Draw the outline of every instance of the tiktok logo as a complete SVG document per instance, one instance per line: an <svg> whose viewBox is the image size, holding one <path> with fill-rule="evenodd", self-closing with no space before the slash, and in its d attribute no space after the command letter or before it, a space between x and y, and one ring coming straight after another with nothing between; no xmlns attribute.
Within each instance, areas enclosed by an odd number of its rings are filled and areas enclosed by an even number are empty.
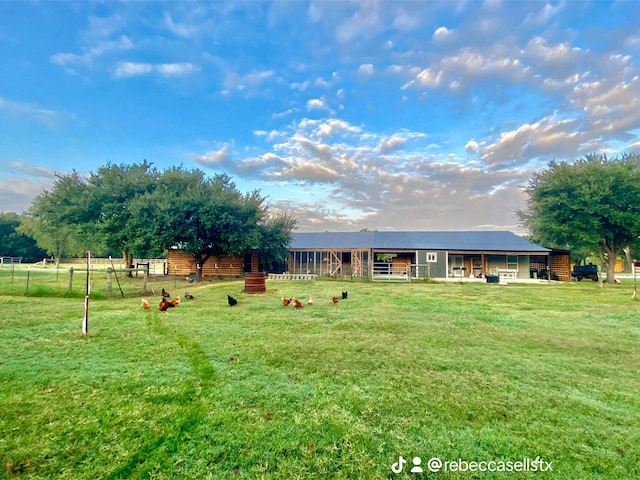
<svg viewBox="0 0 640 480"><path fill-rule="evenodd" d="M400 455L398 462L393 463L391 467L392 472L397 473L401 473L403 470L403 466L408 462L401 456Z"/></svg>
<svg viewBox="0 0 640 480"><path fill-rule="evenodd" d="M400 456L398 462L393 463L391 467L392 472L396 473L400 473L403 471L404 465L408 463L402 456ZM423 473L423 469L420 467L421 461L421 457L414 457L412 460L413 466L410 471L410 473Z"/></svg>

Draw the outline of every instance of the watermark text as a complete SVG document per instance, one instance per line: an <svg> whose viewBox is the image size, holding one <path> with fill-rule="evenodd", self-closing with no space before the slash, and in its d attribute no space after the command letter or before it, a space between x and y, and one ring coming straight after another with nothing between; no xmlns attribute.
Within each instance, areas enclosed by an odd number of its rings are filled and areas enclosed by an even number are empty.
<svg viewBox="0 0 640 480"><path fill-rule="evenodd" d="M515 460L468 461L460 458L453 460L443 460L439 457L432 457L428 459L423 468L421 457L413 457L410 461L400 456L397 462L394 462L391 467L392 473L400 473L407 470L411 473L422 473L426 470L433 473L444 472L553 472L553 462L545 460L539 456L535 458L525 457Z"/></svg>

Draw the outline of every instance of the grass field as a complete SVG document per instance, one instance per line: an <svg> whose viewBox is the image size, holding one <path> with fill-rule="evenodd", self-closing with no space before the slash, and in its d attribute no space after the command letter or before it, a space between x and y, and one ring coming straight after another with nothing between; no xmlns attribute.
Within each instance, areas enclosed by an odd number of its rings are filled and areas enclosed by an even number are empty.
<svg viewBox="0 0 640 480"><path fill-rule="evenodd" d="M632 283L599 288L597 283L520 285L462 284L378 284L320 280L312 282L267 282L267 294L245 295L241 281L187 287L196 297L163 314L157 310L158 297L151 297L152 310L141 310L139 297L91 300L88 336L81 335L82 298L0 296L0 388L0 478L300 479L475 478L640 479L640 302L631 301ZM551 464L552 472L469 472L471 462L498 462L478 465L492 468L538 457ZM279 298L294 296L305 300L311 293L316 303L303 309L283 308ZM429 471L438 464L432 458L458 463L466 472ZM423 474L410 474L413 457L421 457ZM334 305L330 297L348 289L349 298ZM391 470L401 455L407 461L401 474ZM238 307L227 306L227 293L239 299Z"/></svg>

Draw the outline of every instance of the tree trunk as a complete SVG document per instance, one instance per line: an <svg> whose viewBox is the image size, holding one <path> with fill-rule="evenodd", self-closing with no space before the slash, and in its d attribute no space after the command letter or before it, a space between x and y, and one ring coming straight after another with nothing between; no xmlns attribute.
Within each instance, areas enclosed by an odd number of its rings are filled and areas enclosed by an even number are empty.
<svg viewBox="0 0 640 480"><path fill-rule="evenodd" d="M612 284L616 283L615 274L615 266L618 254L620 251L620 249L616 249L609 246L605 244L603 247L606 272L606 284Z"/></svg>
<svg viewBox="0 0 640 480"><path fill-rule="evenodd" d="M199 283L202 279L202 266L203 262L202 260L202 256L199 255L195 257L194 258L196 265L196 278Z"/></svg>
<svg viewBox="0 0 640 480"><path fill-rule="evenodd" d="M201 281L202 277L202 272L204 263L212 256L208 254L204 255L200 254L201 255L193 255L193 258L196 264L196 275L197 281Z"/></svg>
<svg viewBox="0 0 640 480"><path fill-rule="evenodd" d="M625 254L625 271L626 273L633 272L633 260L631 256L631 248L632 247L628 246L623 249L623 250Z"/></svg>
<svg viewBox="0 0 640 480"><path fill-rule="evenodd" d="M133 254L125 250L124 249L122 253L123 257L123 260L125 264L125 268L132 269L134 268L134 258ZM132 270L129 270L127 276L129 277L133 277L133 273Z"/></svg>

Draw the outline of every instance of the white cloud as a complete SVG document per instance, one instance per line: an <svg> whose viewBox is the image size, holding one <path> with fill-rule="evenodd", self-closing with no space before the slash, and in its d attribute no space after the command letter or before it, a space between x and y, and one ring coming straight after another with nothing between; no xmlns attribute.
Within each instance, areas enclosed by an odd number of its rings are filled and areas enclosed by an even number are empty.
<svg viewBox="0 0 640 480"><path fill-rule="evenodd" d="M71 67L83 65L89 65L93 63L98 59L109 54L130 50L134 48L134 44L127 35L122 35L115 40L95 39L91 38L90 42L81 47L82 54L68 53L57 53L50 56L50 61L55 64L66 67Z"/></svg>
<svg viewBox="0 0 640 480"><path fill-rule="evenodd" d="M522 22L524 27L529 28L538 28L550 22L552 18L558 14L565 6L567 2L559 2L555 5L546 1L543 5L541 1L538 5L542 5L542 8L529 13ZM578 5L575 2L574 5Z"/></svg>
<svg viewBox="0 0 640 480"><path fill-rule="evenodd" d="M294 82L289 85L292 90L298 90L303 92L307 90L312 84L312 81L307 79L308 80L306 80L302 82Z"/></svg>
<svg viewBox="0 0 640 480"><path fill-rule="evenodd" d="M22 162L14 162L9 162L10 171L14 173L20 172L31 178L42 178L46 179L50 181L55 178L57 172L47 167L41 167L32 165L28 165Z"/></svg>
<svg viewBox="0 0 640 480"><path fill-rule="evenodd" d="M314 86L318 87L329 88L336 84L340 79L339 75L335 72L332 72L331 78L330 80L326 80L322 77L318 77L313 83Z"/></svg>
<svg viewBox="0 0 640 480"><path fill-rule="evenodd" d="M464 148L468 151L473 152L477 151L479 146L477 142L475 140L471 140L469 141L468 141Z"/></svg>
<svg viewBox="0 0 640 480"><path fill-rule="evenodd" d="M408 12L403 9L401 9L395 16L393 20L392 27L403 32L408 32L416 29L420 26L421 20L420 15L416 15L412 8L410 12Z"/></svg>
<svg viewBox="0 0 640 480"><path fill-rule="evenodd" d="M576 54L580 53L580 49L575 47L571 47L566 43L562 43L551 46L547 46L547 40L541 36L536 36L528 42L525 51L526 54L545 63L565 63L572 60Z"/></svg>
<svg viewBox="0 0 640 480"><path fill-rule="evenodd" d="M434 41L439 41L444 40L448 38L452 35L452 31L443 26L437 28L434 32L432 37Z"/></svg>
<svg viewBox="0 0 640 480"><path fill-rule="evenodd" d="M21 162L11 161L2 169L3 175L0 179L0 212L11 212L22 213L28 210L34 198L53 185L56 179L56 172L48 167L44 167L28 164Z"/></svg>
<svg viewBox="0 0 640 480"><path fill-rule="evenodd" d="M55 110L44 108L35 104L7 100L0 97L0 111L4 111L17 118L24 118L51 127L58 127L62 122L64 117L63 113Z"/></svg>
<svg viewBox="0 0 640 480"><path fill-rule="evenodd" d="M378 144L378 149L382 154L386 154L391 152L396 151L404 147L406 143L406 138L399 135L392 135L391 137L385 138Z"/></svg>
<svg viewBox="0 0 640 480"><path fill-rule="evenodd" d="M154 70L154 66L148 63L123 62L119 62L117 66L116 65L115 76L118 78L127 78L137 76L146 75L150 73Z"/></svg>
<svg viewBox="0 0 640 480"><path fill-rule="evenodd" d="M416 84L422 87L437 87L442 84L442 72L435 72L429 68L421 71L417 76L415 80Z"/></svg>
<svg viewBox="0 0 640 480"><path fill-rule="evenodd" d="M300 180L309 180L315 182L332 182L339 178L339 174L335 171L323 165L321 165L311 162L301 161L292 166L287 170L278 174L279 177Z"/></svg>
<svg viewBox="0 0 640 480"><path fill-rule="evenodd" d="M226 167L230 165L231 161L231 156L229 150L229 145L226 144L217 150L207 152L202 155L195 156L194 159L196 162L206 167Z"/></svg>
<svg viewBox="0 0 640 480"><path fill-rule="evenodd" d="M328 145L313 141L307 138L300 136L295 136L292 140L302 147L304 151L309 152L312 156L321 160L328 161L332 160L333 156L332 150Z"/></svg>
<svg viewBox="0 0 640 480"><path fill-rule="evenodd" d="M359 133L361 129L350 124L348 122L336 119L330 119L318 125L316 131L319 136L324 138L332 136L343 133Z"/></svg>
<svg viewBox="0 0 640 480"><path fill-rule="evenodd" d="M166 25L168 29L176 35L180 37L187 38L195 36L199 32L199 28L197 26L191 25L184 23L179 24L173 21L173 20L169 12L164 12L164 20Z"/></svg>
<svg viewBox="0 0 640 480"><path fill-rule="evenodd" d="M169 77L184 76L189 75L195 72L199 71L199 67L190 63L184 62L182 63L170 63L160 64L155 67L159 74L165 77Z"/></svg>
<svg viewBox="0 0 640 480"><path fill-rule="evenodd" d="M324 98L318 98L316 99L311 99L307 101L306 105L307 111L318 110L327 110L329 109Z"/></svg>
<svg viewBox="0 0 640 480"><path fill-rule="evenodd" d="M363 79L370 78L374 73L374 66L371 64L363 64L359 66L358 71L358 76Z"/></svg>
<svg viewBox="0 0 640 480"><path fill-rule="evenodd" d="M267 79L271 78L275 73L271 70L255 70L251 72L243 75L241 75L235 72L228 72L224 79L223 84L226 89L233 90L253 92L260 88Z"/></svg>
<svg viewBox="0 0 640 480"><path fill-rule="evenodd" d="M352 41L357 38L371 36L380 31L383 26L382 18L380 16L376 3L365 2L360 4L358 10L352 15L341 22L336 28L336 40L340 43L344 44Z"/></svg>

